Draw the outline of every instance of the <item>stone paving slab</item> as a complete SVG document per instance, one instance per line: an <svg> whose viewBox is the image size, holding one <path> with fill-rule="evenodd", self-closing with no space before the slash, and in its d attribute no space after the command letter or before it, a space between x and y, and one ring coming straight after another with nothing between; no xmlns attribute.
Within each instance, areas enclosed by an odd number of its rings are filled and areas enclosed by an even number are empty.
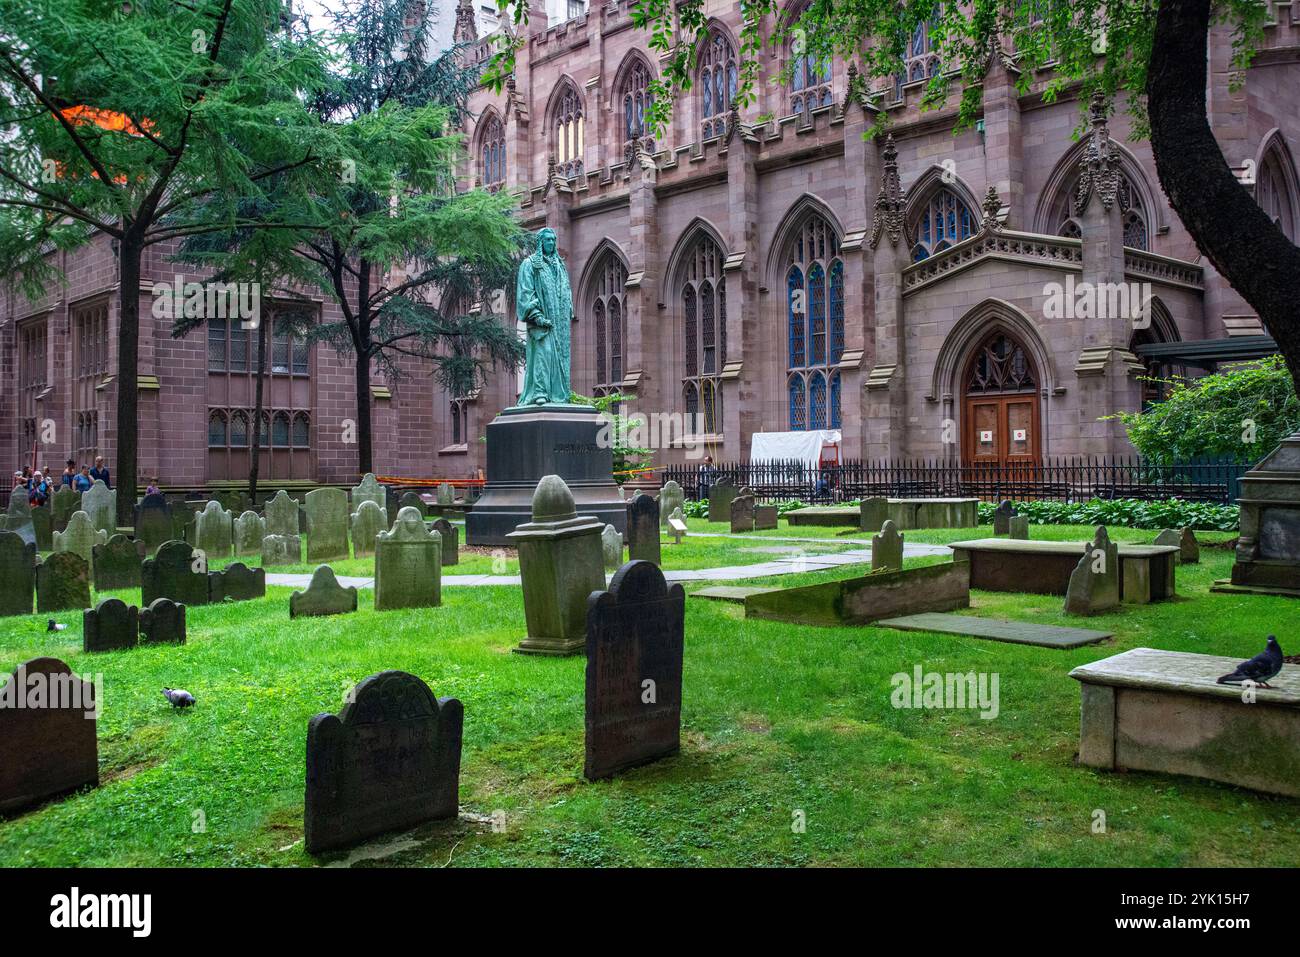
<svg viewBox="0 0 1300 957"><path fill-rule="evenodd" d="M689 597L696 597L728 602L743 603L746 598L752 595L778 590L774 588L763 587L723 586L711 586L689 593Z"/></svg>
<svg viewBox="0 0 1300 957"><path fill-rule="evenodd" d="M1056 648L1074 648L1112 638L1114 633L1085 629L1044 625L1027 622L983 618L966 615L935 613L926 613L876 621L876 625L908 631L926 631L944 634L953 634L1006 642Z"/></svg>

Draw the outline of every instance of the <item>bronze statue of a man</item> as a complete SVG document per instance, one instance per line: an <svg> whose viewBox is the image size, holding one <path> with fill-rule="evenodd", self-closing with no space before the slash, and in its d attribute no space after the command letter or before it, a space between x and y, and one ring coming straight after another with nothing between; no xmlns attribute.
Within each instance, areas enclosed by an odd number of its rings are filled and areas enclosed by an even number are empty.
<svg viewBox="0 0 1300 957"><path fill-rule="evenodd" d="M520 265L517 280L517 318L527 326L525 378L518 406L568 404L570 395L571 322L574 316L572 294L565 264L558 252L556 233L549 227L538 231L536 251Z"/></svg>

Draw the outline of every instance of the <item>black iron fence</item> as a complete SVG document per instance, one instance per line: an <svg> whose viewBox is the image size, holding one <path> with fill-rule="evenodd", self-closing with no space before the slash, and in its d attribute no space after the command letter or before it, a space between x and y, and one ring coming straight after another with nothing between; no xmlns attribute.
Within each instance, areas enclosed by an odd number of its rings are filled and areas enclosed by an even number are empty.
<svg viewBox="0 0 1300 957"><path fill-rule="evenodd" d="M1155 463L1136 457L1116 457L1051 459L1036 462L966 464L932 460L850 460L837 465L810 466L800 461L738 462L716 464L710 473L697 463L668 467L661 473L663 481L674 480L693 498L704 497L708 485L725 476L739 487L748 486L760 500L797 499L807 503L831 504L873 496L904 497L975 497L984 501L1027 500L1077 501L1126 498L1149 500L1172 498L1230 505L1237 499L1238 478L1252 467L1248 464L1217 462Z"/></svg>

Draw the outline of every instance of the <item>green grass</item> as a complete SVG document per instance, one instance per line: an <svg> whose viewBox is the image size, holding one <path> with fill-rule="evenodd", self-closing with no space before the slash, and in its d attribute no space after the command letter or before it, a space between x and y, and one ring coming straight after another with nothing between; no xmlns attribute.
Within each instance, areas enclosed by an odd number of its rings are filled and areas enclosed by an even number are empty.
<svg viewBox="0 0 1300 957"><path fill-rule="evenodd" d="M1079 696L1070 668L1137 646L1247 657L1260 649L1265 632L1277 631L1289 653L1285 622L1295 620L1296 605L1284 599L1206 593L1211 580L1229 572L1230 551L1205 547L1201 565L1178 568L1179 600L1099 616L1086 624L1117 631L1113 643L1066 651L875 628L814 628L743 619L738 606L692 599L687 604L682 755L595 784L582 780L584 659L538 659L509 653L525 632L521 600L515 587L446 588L442 608L376 613L366 590L357 615L289 621L286 589L273 588L263 601L189 609L189 644L96 655L80 653L80 613L57 615L70 629L47 635L43 615L0 619L0 667L7 670L38 654L61 656L79 673L103 672L106 698L99 728L102 785L0 822L0 865L313 865L301 846L305 732L313 713L339 710L345 690L367 674L393 668L410 671L466 705L460 821L418 827L409 841L379 840L390 853L371 865L956 865L1109 866L1292 865L1300 855L1300 802L1188 778L1076 768ZM889 678L918 664L927 670L999 673L1001 714L990 722L973 711L894 710ZM971 613L1066 624L1058 598L976 592ZM163 685L186 687L199 698L195 709L174 712L159 693ZM855 573L840 569L780 578L780 585L819 581ZM1034 528L1036 537L1085 538L1089 528ZM983 531L905 533L913 541L974 537ZM1154 533L1115 529L1116 540L1149 540ZM1093 810L1106 811L1107 833L1092 834ZM503 810L506 828L496 833L486 819ZM790 829L795 811L806 814L806 833ZM195 811L203 811L207 831L194 834ZM711 549L734 540L697 540ZM351 861L342 853L320 863Z"/></svg>

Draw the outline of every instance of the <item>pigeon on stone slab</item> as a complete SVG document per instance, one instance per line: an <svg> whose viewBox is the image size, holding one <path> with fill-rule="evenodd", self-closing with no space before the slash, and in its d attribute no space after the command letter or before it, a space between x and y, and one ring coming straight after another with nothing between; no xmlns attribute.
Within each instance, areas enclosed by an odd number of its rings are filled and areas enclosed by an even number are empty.
<svg viewBox="0 0 1300 957"><path fill-rule="evenodd" d="M182 689L175 689L165 688L161 691L174 708L181 708L193 706L195 703L195 699L193 695L187 691Z"/></svg>
<svg viewBox="0 0 1300 957"><path fill-rule="evenodd" d="M1283 652L1274 635L1268 635L1265 651L1238 665L1235 671L1216 679L1219 684L1240 683L1248 680L1254 682L1258 687L1269 688L1268 681L1280 672L1283 666Z"/></svg>
<svg viewBox="0 0 1300 957"><path fill-rule="evenodd" d="M68 627L65 623L60 623L53 619L49 619L47 626L47 632L56 632L64 630Z"/></svg>

